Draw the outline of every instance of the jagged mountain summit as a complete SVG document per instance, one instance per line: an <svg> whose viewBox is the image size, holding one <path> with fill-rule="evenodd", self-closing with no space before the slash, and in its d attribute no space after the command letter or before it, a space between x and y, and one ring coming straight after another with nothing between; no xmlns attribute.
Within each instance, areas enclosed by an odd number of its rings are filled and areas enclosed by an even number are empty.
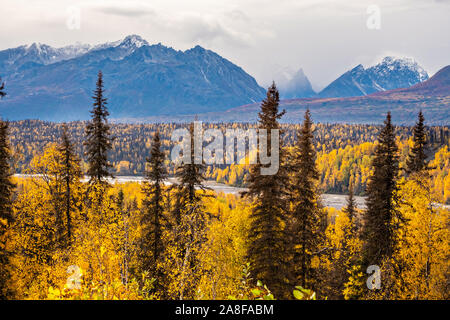
<svg viewBox="0 0 450 320"><path fill-rule="evenodd" d="M38 64L46 65L75 58L85 54L91 51L113 48L121 49L123 52L122 58L143 45L149 45L146 41L139 36L135 35L130 35L123 39L115 42L110 42L98 45L94 45L78 43L59 48L55 48L45 44L38 43L34 43L0 51L0 71L4 74L19 71L24 68Z"/></svg>
<svg viewBox="0 0 450 320"><path fill-rule="evenodd" d="M450 113L450 66L446 66L437 72L429 79L407 88L401 88L376 92L369 95L352 97L300 99L280 100L280 108L287 110L283 121L299 123L302 119L306 108L310 110L315 121L325 123L365 123L370 124L377 123L381 124L385 120L386 114L389 110L395 123L401 125L414 125L417 120L417 115L421 110L425 116L428 125L449 125ZM255 121L257 112L260 108L259 104L251 104L229 110L220 114L206 115L199 115L199 118L205 121L220 118L229 121Z"/></svg>
<svg viewBox="0 0 450 320"><path fill-rule="evenodd" d="M0 51L0 74L7 83L7 97L0 103L0 116L11 120L32 118L55 121L63 121L88 119L92 101L91 96L94 88L98 70L103 70L106 93L112 118L136 118L149 116L198 113L210 111L220 111L241 105L260 101L265 97L265 91L255 80L242 69L214 52L198 46L185 51L179 51L161 44L151 45L140 37L133 34L122 40L93 46L80 44L59 48L53 48L47 45L36 44Z"/></svg>
<svg viewBox="0 0 450 320"><path fill-rule="evenodd" d="M377 92L390 90L400 88L406 88L422 82L429 78L427 73L417 62L410 58L396 58L388 56L383 59L380 63L366 69L361 64L350 70L345 73L325 88L319 93L319 97L347 97L368 95Z"/></svg>
<svg viewBox="0 0 450 320"><path fill-rule="evenodd" d="M305 74L302 68L295 70L288 68L284 68L279 71L275 77L275 81L280 91L280 95L282 99L305 98L313 97L317 94L313 89L309 80Z"/></svg>
<svg viewBox="0 0 450 320"><path fill-rule="evenodd" d="M159 44L152 45L137 35L131 35L121 40L97 45L77 44L59 48L37 43L0 51L0 75L7 84L7 96L0 101L0 117L12 120L28 119L32 118L53 121L88 120L98 69L103 71L109 108L112 118L124 121L169 121L203 114L210 121L245 120L248 109L235 107L246 105L258 106L265 95L265 90L248 74L241 68L212 51L197 46L189 50L181 51ZM295 110L308 106L316 112L321 109L319 120L332 122L336 121L363 122L373 121L373 108L400 110L398 114L407 123L416 118L406 118L405 110L428 109L435 123L442 123L447 114L448 85L443 85L449 76L447 69L434 76L432 81L428 81L428 74L414 60L386 57L378 64L368 68L359 65L343 75L318 94L314 92L308 79L302 70L281 70L275 79L285 106L292 111L285 118L295 119Z"/></svg>

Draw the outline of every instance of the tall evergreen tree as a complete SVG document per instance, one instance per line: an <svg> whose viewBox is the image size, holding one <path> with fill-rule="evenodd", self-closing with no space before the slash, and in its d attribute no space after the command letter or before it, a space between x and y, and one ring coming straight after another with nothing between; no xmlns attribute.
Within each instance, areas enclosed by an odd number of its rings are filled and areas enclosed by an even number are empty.
<svg viewBox="0 0 450 320"><path fill-rule="evenodd" d="M163 250L162 233L162 224L165 219L163 209L163 185L164 181L167 177L167 173L164 164L164 154L161 149L161 144L159 130L155 134L151 150L150 158L146 158L147 164L145 176L146 180L143 185L142 190L145 197L143 203L143 213L141 222L143 230L143 234L141 247L142 257L142 263L144 270L153 271L156 269L157 263L160 255Z"/></svg>
<svg viewBox="0 0 450 320"><path fill-rule="evenodd" d="M424 123L424 116L421 110L418 115L418 120L414 128L413 135L413 140L414 144L409 153L406 163L406 170L407 174L411 174L419 172L426 168L427 164L426 158L427 158L425 151L427 144L427 140Z"/></svg>
<svg viewBox="0 0 450 320"><path fill-rule="evenodd" d="M11 179L12 174L9 162L11 158L8 140L8 123L0 119L0 300L10 299L13 295L13 292L8 284L10 277L9 271L10 265L10 251L9 253L6 247L7 237L7 232L10 227L10 224L15 220L12 211L12 197L15 186L12 182ZM2 83L0 77L0 99L6 95L4 83Z"/></svg>
<svg viewBox="0 0 450 320"><path fill-rule="evenodd" d="M358 236L356 232L355 222L356 210L355 203L351 186L349 189L349 194L347 198L347 205L342 210L343 215L339 214L335 217L334 223L331 227L331 236L329 236L329 241L334 251L331 255L331 261L332 266L326 281L326 293L329 299L344 299L345 296L353 298L357 297L358 287L353 279L349 281L351 276L356 279L355 267L359 269L359 257L355 253L355 247Z"/></svg>
<svg viewBox="0 0 450 320"><path fill-rule="evenodd" d="M87 173L90 178L89 183L93 184L97 183L104 184L106 183L105 178L112 176L109 171L109 168L113 166L108 161L108 152L112 147L112 139L110 132L110 126L108 125L107 118L109 115L106 105L108 100L104 97L103 80L103 76L101 71L99 71L96 86L93 98L94 99L93 108L91 111L92 118L86 127L86 138L85 145L87 149L86 152L88 163L88 168Z"/></svg>
<svg viewBox="0 0 450 320"><path fill-rule="evenodd" d="M334 234L339 240L337 247L338 254L334 256L330 282L330 298L343 299L357 299L361 298L363 294L364 276L360 271L362 267L361 254L360 255L361 246L361 242L359 234L360 226L357 215L357 208L353 190L353 185L350 183L346 206L342 210L344 216L338 216L334 228Z"/></svg>
<svg viewBox="0 0 450 320"><path fill-rule="evenodd" d="M292 291L289 287L289 281L291 277L288 273L286 252L289 246L289 241L285 227L288 221L286 194L287 176L285 167L281 166L276 174L270 175L261 174L261 169L267 165L259 163L251 166L248 182L250 190L244 195L254 200L254 206L252 207L250 233L249 232L250 242L247 255L251 266L251 271L255 280L261 280L278 298L287 298L292 295ZM267 129L267 148L271 151L271 133L274 129L279 130L280 126L278 121L286 111L279 112L279 93L274 82L267 92L267 97L262 103L259 115L259 129ZM280 162L284 162L284 153L280 149Z"/></svg>
<svg viewBox="0 0 450 320"><path fill-rule="evenodd" d="M172 275L166 275L172 278L176 288L169 290L177 293L171 298L183 299L190 298L194 298L197 287L202 275L201 268L199 261L199 255L206 240L206 231L210 218L209 214L206 211L202 200L206 196L204 192L208 189L203 184L205 179L204 175L205 167L204 163L195 163L194 148L194 124L190 124L190 151L190 161L177 166L175 175L178 182L175 186L175 207L173 211L172 220L170 230L173 236L169 245L172 247L167 250L177 255L168 259L178 261L176 269ZM180 270L180 264L183 266ZM173 278L174 274L177 279Z"/></svg>
<svg viewBox="0 0 450 320"><path fill-rule="evenodd" d="M194 124L192 123L189 128L190 136L191 140L190 147L191 148L190 153L190 163L184 163L177 168L175 175L179 181L177 187L179 193L185 204L187 203L192 205L197 203L201 200L202 196L201 194L195 192L196 188L204 189L203 183L205 179L204 175L205 167L204 163L195 163L194 154L195 141L194 132Z"/></svg>
<svg viewBox="0 0 450 320"><path fill-rule="evenodd" d="M181 221L181 216L183 212L190 211L194 208L199 206L204 195L203 193L196 192L197 189L204 190L208 189L202 184L205 180L204 174L206 166L202 163L195 163L194 150L194 124L192 123L189 128L191 142L190 143L190 163L183 163L176 167L175 174L178 181L176 188L176 203L173 214L177 224Z"/></svg>
<svg viewBox="0 0 450 320"><path fill-rule="evenodd" d="M72 218L72 213L74 205L74 194L73 185L81 179L82 175L80 168L79 158L76 154L74 146L70 139L67 125L63 124L63 130L60 144L58 148L61 154L62 159L61 160L62 168L61 177L64 183L64 192L63 199L66 222L66 243L70 244L72 240L73 229Z"/></svg>
<svg viewBox="0 0 450 320"><path fill-rule="evenodd" d="M5 87L3 82L1 82L1 77L0 79L0 98L3 98L6 94L6 92L4 90Z"/></svg>
<svg viewBox="0 0 450 320"><path fill-rule="evenodd" d="M8 139L8 123L0 119L0 299L2 300L11 298L13 294L8 283L10 279L9 271L10 269L10 253L6 247L7 241L7 233L14 218L12 211L12 197L15 186L11 181L11 169L9 163L11 158L10 153Z"/></svg>
<svg viewBox="0 0 450 320"><path fill-rule="evenodd" d="M323 213L318 206L318 198L316 185L319 177L315 162L316 155L313 144L312 122L309 109L305 113L304 121L302 126L297 133L297 140L292 152L289 157L289 167L292 175L289 188L292 205L292 222L291 231L293 255L293 269L296 283L306 288L317 289L319 277L312 266L311 261L314 255L320 248L322 236L322 231Z"/></svg>
<svg viewBox="0 0 450 320"><path fill-rule="evenodd" d="M354 197L354 188L352 184L350 184L349 189L349 191L347 199L346 207L344 207L342 211L347 215L349 219L352 226L352 232L356 234L356 233L359 229L359 222L356 220L358 219L357 214L357 208L356 201Z"/></svg>
<svg viewBox="0 0 450 320"><path fill-rule="evenodd" d="M364 214L363 234L364 248L364 256L365 264L370 265L377 265L381 266L384 259L389 259L392 255L396 246L396 230L398 229L399 217L397 210L397 180L399 168L399 164L398 149L395 140L394 127L391 121L391 115L389 112L385 121L385 125L379 135L374 157L372 164L373 172L367 185L367 209Z"/></svg>

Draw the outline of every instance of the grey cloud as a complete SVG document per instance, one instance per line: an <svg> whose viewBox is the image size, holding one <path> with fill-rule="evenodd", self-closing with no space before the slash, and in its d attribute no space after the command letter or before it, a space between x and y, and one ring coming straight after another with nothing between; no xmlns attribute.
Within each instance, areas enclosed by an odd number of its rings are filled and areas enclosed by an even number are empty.
<svg viewBox="0 0 450 320"><path fill-rule="evenodd" d="M158 29L164 33L170 32L183 35L184 41L190 41L194 43L201 43L205 45L210 45L214 43L219 43L243 46L247 45L251 36L246 32L239 31L235 26L236 23L244 22L249 20L245 13L237 9L217 15L210 15L191 12L176 11L172 14L165 13L141 2L101 2L96 4L87 4L88 8L98 13L133 18L151 18L147 22L152 29ZM136 22L141 21L145 20L137 20Z"/></svg>
<svg viewBox="0 0 450 320"><path fill-rule="evenodd" d="M14 0L2 0L5 4L0 24L4 32L0 36L0 47L4 49L26 43L39 42L61 47L78 41L96 43L115 40L132 33L140 34L151 43L159 42L184 50L199 44L214 51L241 66L262 84L270 83L275 73L282 67L289 66L295 69L302 67L316 88L326 85L348 69L359 63L367 63L386 52L392 52L412 56L422 63L426 70L431 74L449 63L449 34L442 31L449 29L448 11L450 0L348 0L344 1L328 0L217 0L150 0L73 0L69 1L53 0L39 0L26 2ZM382 27L379 31L368 30L366 26L367 13L366 9L369 4L379 4L382 14ZM69 4L80 7L82 11L82 28L74 32L66 28L66 9Z"/></svg>
<svg viewBox="0 0 450 320"><path fill-rule="evenodd" d="M107 5L97 6L93 7L93 10L102 13L112 15L128 17L138 17L152 15L156 15L156 12L152 9L146 6L137 4L137 5L126 6L124 5Z"/></svg>
<svg viewBox="0 0 450 320"><path fill-rule="evenodd" d="M239 21L247 21L251 20L249 16L247 14L240 10L235 9L226 13L224 15L232 20Z"/></svg>
<svg viewBox="0 0 450 320"><path fill-rule="evenodd" d="M225 14L218 16L213 16L190 13L182 13L177 15L157 15L152 21L152 26L156 27L165 32L169 32L183 35L183 39L192 43L200 43L204 45L211 45L216 44L246 46L251 42L251 36L247 30L243 31L236 27L232 20Z"/></svg>

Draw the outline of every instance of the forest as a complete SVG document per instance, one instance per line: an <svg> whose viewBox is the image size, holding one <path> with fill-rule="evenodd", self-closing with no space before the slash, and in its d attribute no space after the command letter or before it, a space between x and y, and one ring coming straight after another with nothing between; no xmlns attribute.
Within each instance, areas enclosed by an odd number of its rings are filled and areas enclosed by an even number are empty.
<svg viewBox="0 0 450 320"><path fill-rule="evenodd" d="M280 168L275 175L262 175L260 170L265 164L238 164L214 166L192 163L172 164L169 158L172 130L182 127L194 131L191 123L129 124L110 123L102 75L99 71L90 120L85 122L55 123L32 120L0 123L0 299L108 299L158 300L217 299L248 300L262 299L335 300L393 299L449 299L449 230L450 170L449 127L428 127L421 111L414 127L398 127L389 112L383 125L315 124L308 109L301 124L282 123L284 111L279 109L279 93L274 83L268 90L255 123L204 123L204 128L254 128L270 130L280 129ZM347 194L347 204L341 211L323 206L319 196L325 192ZM216 193L203 185L208 180L245 187L249 190L239 195ZM145 182L110 183L108 179L114 175L143 175ZM367 209L357 209L354 195L365 195ZM165 183L168 177L175 177L177 183L169 185ZM0 97L7 93L7 87L1 85Z"/></svg>
<svg viewBox="0 0 450 320"><path fill-rule="evenodd" d="M313 124L314 144L317 154L316 161L320 175L319 180L321 191L325 193L346 194L350 183L354 186L355 195L364 195L374 149L377 142L377 136L382 126L377 125ZM150 156L151 141L155 132L159 130L162 151L168 154L173 144L170 139L170 132L187 124L168 123L148 124L113 124L109 125L111 134L114 138L108 159L112 166L111 171L116 176L136 175L141 176L145 175L146 158ZM36 120L10 121L9 128L12 154L14 159L14 172L24 174L36 174L30 166L32 159L57 140L62 134L63 124ZM448 164L445 160L448 156L448 149L450 145L450 127L426 127L429 139L426 150L427 157L432 159L435 192L440 194L441 202L449 204L450 198L444 187L448 178ZM230 165L208 165L204 173L206 179L238 187L245 187L249 171L249 165L234 164ZM88 164L83 156L84 149L83 145L85 122L72 122L65 124L73 142L75 151L80 160L80 165L85 173ZM395 127L396 137L400 152L400 166L404 167L409 148L412 143L412 127ZM283 145L289 147L293 145L300 124L281 124ZM204 123L202 127L224 130L231 128L244 130L258 126L254 123ZM167 158L165 162L169 175L174 176L175 168Z"/></svg>

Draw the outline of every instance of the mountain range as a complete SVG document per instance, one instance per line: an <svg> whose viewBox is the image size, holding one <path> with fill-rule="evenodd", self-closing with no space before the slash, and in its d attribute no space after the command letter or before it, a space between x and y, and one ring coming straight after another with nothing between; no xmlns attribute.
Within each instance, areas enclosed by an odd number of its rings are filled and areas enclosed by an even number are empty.
<svg viewBox="0 0 450 320"><path fill-rule="evenodd" d="M388 56L384 58L381 62L376 65L366 69L360 64L344 74L330 84L317 95L322 98L331 97L342 97L361 96L370 94L376 92L409 87L426 80L429 78L427 73L417 62L410 58L396 58Z"/></svg>
<svg viewBox="0 0 450 320"><path fill-rule="evenodd" d="M316 98L362 96L377 92L400 88L404 88L409 87L429 79L428 73L412 58L399 58L388 56L376 65L366 68L360 64L340 76L319 92L315 92L312 88L310 81L301 69L295 72L286 68L279 70L276 78L276 82L281 91L281 98L285 99L318 97Z"/></svg>
<svg viewBox="0 0 450 320"><path fill-rule="evenodd" d="M450 113L450 65L441 69L429 79L407 88L401 88L377 92L368 95L354 97L320 98L288 99L280 101L280 108L287 110L282 121L291 122L301 122L306 109L310 109L314 120L323 123L358 123L365 124L382 123L388 111L391 111L394 123L402 125L411 125L415 123L419 110L423 111L428 125L449 125ZM242 106L228 110L219 114L209 114L201 115L201 119L208 121L219 117L225 121L255 121L260 104L254 104Z"/></svg>
<svg viewBox="0 0 450 320"><path fill-rule="evenodd" d="M258 85L255 79L238 66L210 50L197 46L189 50L181 51L159 44L152 45L137 35L131 35L121 40L98 45L76 44L60 48L36 43L0 51L0 75L6 83L7 95L0 103L0 116L12 120L32 118L53 121L88 120L98 70L102 69L111 117L117 121L172 121L192 118L195 114L212 121L255 119L256 113L252 115L246 114L265 97L265 89ZM446 107L448 107L448 87L438 84L435 91L429 89L432 83L426 71L412 59L386 57L379 63L365 69L361 64L346 72L318 93L314 92L310 82L303 70L280 72L277 80L283 105L289 110L287 119L296 119L295 112L308 106L318 114L318 121L340 122L346 118L348 122L369 122L376 119L369 113L384 109L379 105L399 106L406 110L415 110L419 106L436 109L435 121L448 121ZM426 89L422 95L401 90L417 90L421 83ZM410 115L403 112L400 117L407 123ZM354 110L345 115L338 110Z"/></svg>
<svg viewBox="0 0 450 320"><path fill-rule="evenodd" d="M11 120L29 118L62 121L88 118L92 102L91 97L95 84L98 70L102 70L111 115L116 118L137 117L157 115L185 114L224 110L244 104L260 101L265 96L265 90L249 75L241 68L211 51L198 46L185 51L178 51L160 44L150 45L139 36L131 35L123 40L92 47L86 45L72 46L56 49L46 45L34 44L6 50L0 52L0 72L7 85L7 96L1 104L0 111L2 116Z"/></svg>

